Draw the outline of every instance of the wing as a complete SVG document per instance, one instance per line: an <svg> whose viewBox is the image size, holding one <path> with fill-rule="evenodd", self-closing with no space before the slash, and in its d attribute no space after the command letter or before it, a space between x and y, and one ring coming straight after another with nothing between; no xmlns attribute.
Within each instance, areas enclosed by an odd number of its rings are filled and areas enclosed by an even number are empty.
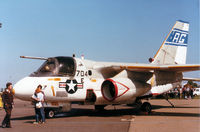
<svg viewBox="0 0 200 132"><path fill-rule="evenodd" d="M149 74L154 72L155 71L161 71L178 72L186 72L200 70L200 65L196 64L192 64L174 65L162 65L148 64L128 63L127 64L117 63L116 64L112 63L113 64L105 64L99 67L98 68L101 73L104 77L105 78L112 77L116 75L121 72L121 71L126 70L133 72L135 72L143 74Z"/></svg>

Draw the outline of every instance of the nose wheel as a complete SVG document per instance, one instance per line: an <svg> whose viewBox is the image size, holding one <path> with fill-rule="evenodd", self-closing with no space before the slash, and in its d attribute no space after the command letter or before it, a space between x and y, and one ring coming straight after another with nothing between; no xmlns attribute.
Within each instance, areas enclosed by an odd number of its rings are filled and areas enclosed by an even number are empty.
<svg viewBox="0 0 200 132"><path fill-rule="evenodd" d="M145 102L141 105L140 109L141 111L146 112L149 114L151 113L152 107L150 103L149 102Z"/></svg>
<svg viewBox="0 0 200 132"><path fill-rule="evenodd" d="M46 118L53 118L55 115L55 111L53 110L46 110L45 113Z"/></svg>

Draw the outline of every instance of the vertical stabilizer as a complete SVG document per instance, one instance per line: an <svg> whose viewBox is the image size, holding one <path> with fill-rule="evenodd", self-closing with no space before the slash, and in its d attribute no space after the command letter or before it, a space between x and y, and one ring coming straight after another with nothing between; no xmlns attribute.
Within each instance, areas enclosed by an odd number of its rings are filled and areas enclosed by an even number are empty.
<svg viewBox="0 0 200 132"><path fill-rule="evenodd" d="M186 62L186 58L187 48L188 38L189 24L188 22L184 22L179 20L180 21L176 21L175 25L174 25L169 34L168 34L160 48L154 57L152 64L185 64Z"/></svg>

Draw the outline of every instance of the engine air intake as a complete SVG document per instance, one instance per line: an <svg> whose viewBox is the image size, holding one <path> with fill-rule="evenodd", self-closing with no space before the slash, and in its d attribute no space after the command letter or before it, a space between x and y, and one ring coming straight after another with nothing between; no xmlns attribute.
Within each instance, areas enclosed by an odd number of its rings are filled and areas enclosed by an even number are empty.
<svg viewBox="0 0 200 132"><path fill-rule="evenodd" d="M114 98L116 98L118 94L118 90L116 82L111 79L107 79L102 83L101 90L102 94L105 99L109 101L112 101L116 99Z"/></svg>

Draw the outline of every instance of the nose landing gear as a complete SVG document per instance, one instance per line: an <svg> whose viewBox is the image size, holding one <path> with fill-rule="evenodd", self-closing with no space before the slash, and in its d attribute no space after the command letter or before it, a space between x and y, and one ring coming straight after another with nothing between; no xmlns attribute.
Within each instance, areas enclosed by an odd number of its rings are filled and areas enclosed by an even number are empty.
<svg viewBox="0 0 200 132"><path fill-rule="evenodd" d="M53 118L55 116L55 112L53 110L49 110L45 112L45 116L48 118Z"/></svg>
<svg viewBox="0 0 200 132"><path fill-rule="evenodd" d="M53 118L55 116L56 112L56 110L52 109L45 109L45 117L48 118Z"/></svg>

